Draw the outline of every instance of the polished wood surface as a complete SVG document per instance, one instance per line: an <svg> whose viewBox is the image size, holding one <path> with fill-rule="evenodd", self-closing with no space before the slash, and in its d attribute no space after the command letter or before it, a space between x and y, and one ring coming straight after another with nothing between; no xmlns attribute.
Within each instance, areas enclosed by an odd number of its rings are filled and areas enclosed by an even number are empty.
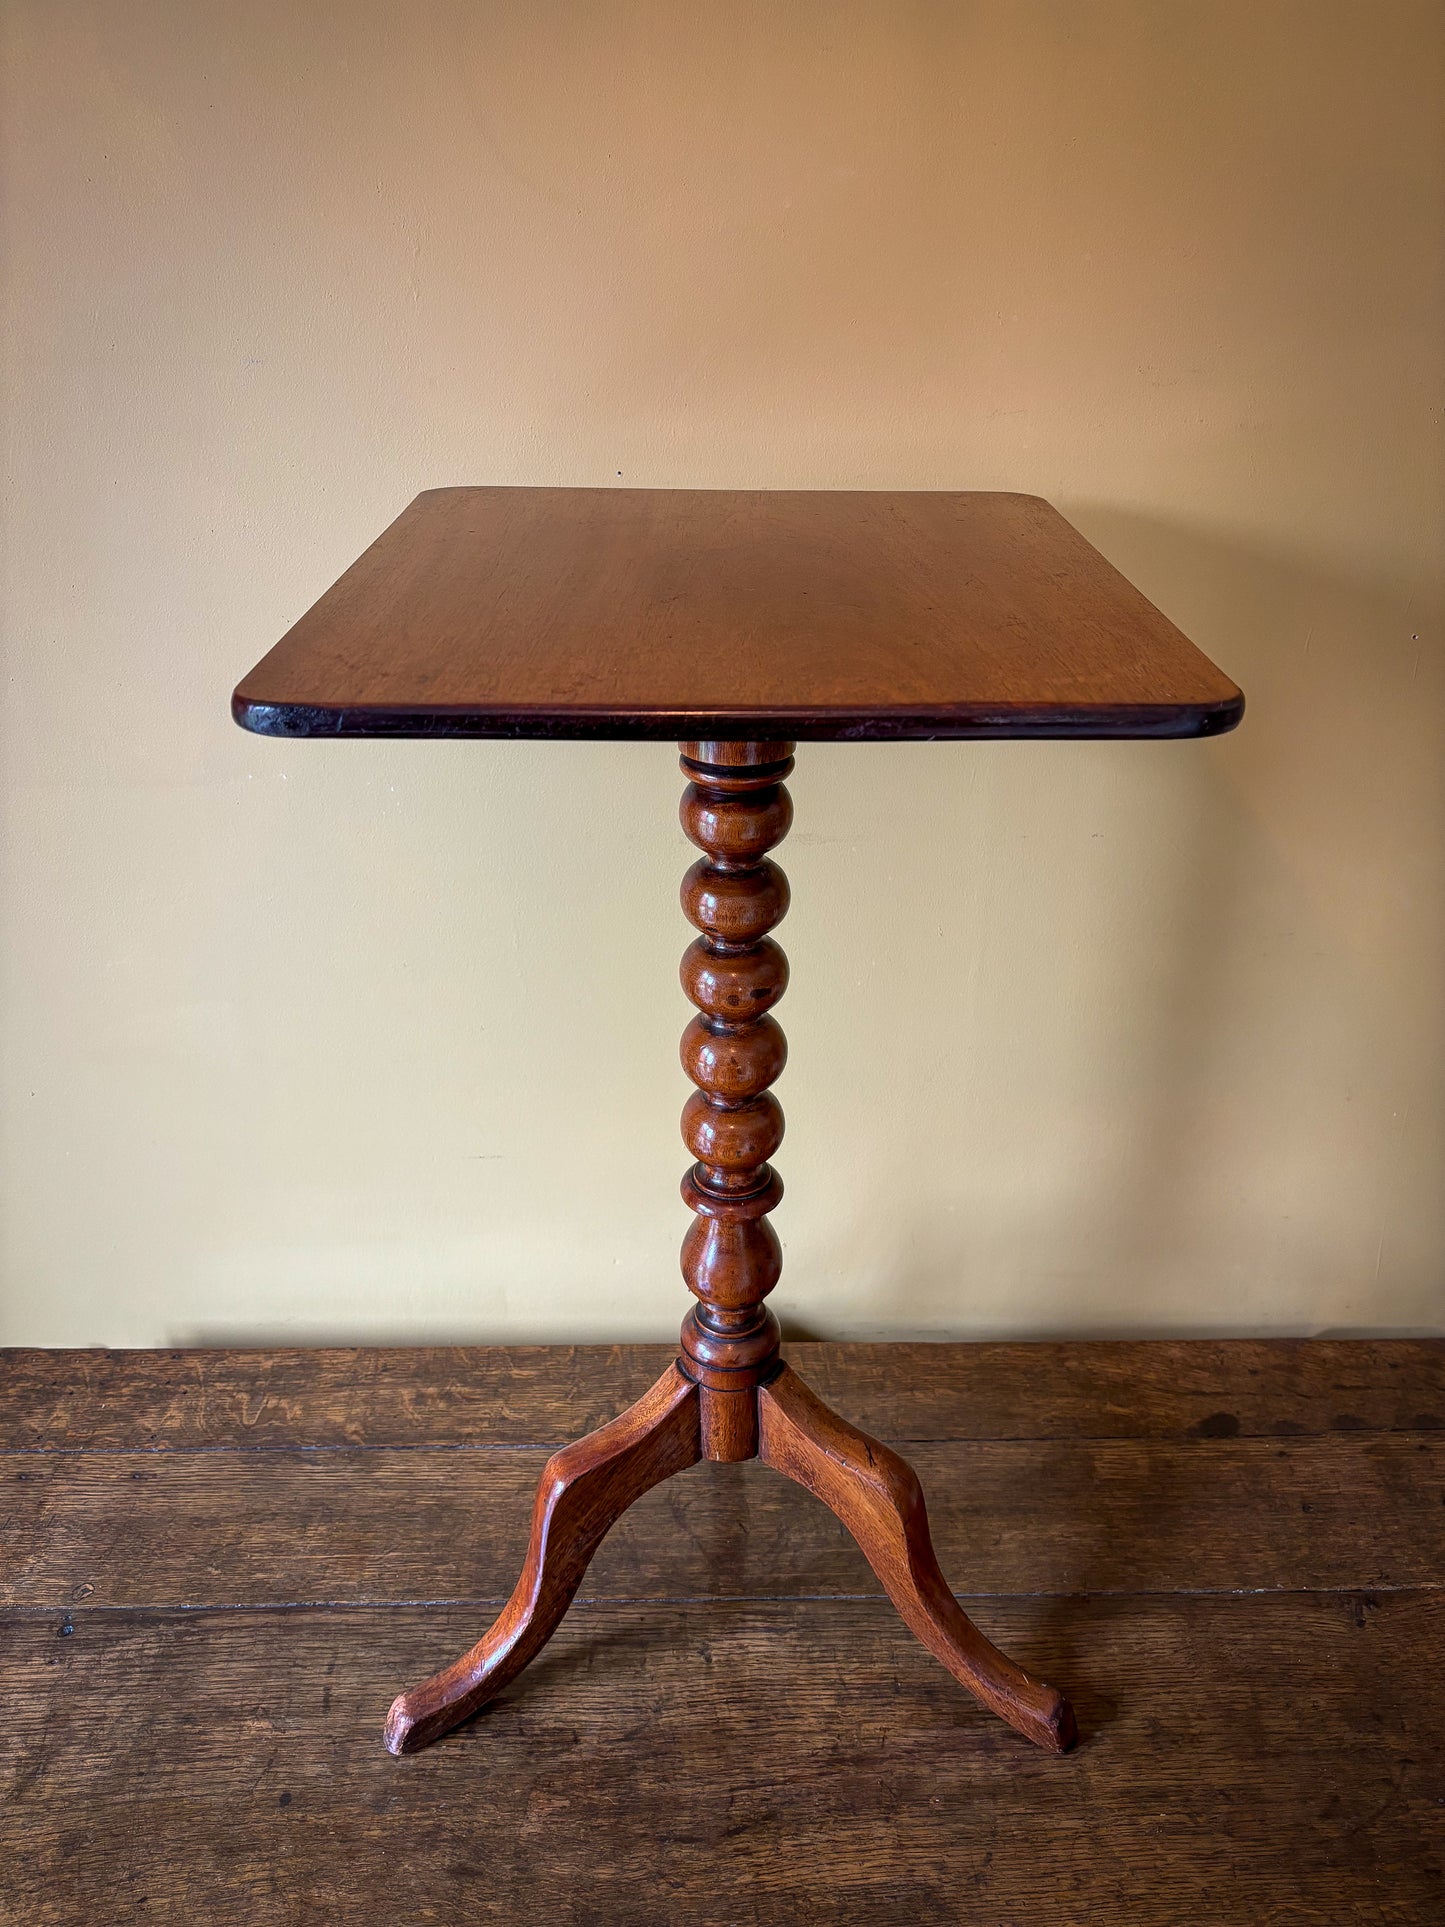
<svg viewBox="0 0 1445 1927"><path fill-rule="evenodd" d="M788 984L788 960L769 933L786 913L790 900L786 876L767 854L786 834L793 817L784 779L792 770L791 744L683 742L681 762L686 784L680 810L683 830L703 854L687 873L680 893L684 912L701 934L684 954L680 981L698 1013L683 1032L682 1067L698 1089L683 1111L681 1134L695 1161L683 1179L682 1198L695 1215L680 1253L683 1278L697 1301L681 1328L684 1366L701 1386L703 1455L713 1461L746 1460L758 1453L757 1387L776 1369L780 1335L777 1320L763 1303L781 1276L782 1245L767 1218L782 1196L782 1184L769 1162L784 1136L783 1113L770 1088L787 1062L785 1037L771 1011Z"/></svg>
<svg viewBox="0 0 1445 1927"><path fill-rule="evenodd" d="M539 1652L556 1630L603 1538L625 1511L649 1489L698 1461L701 1454L697 1385L672 1365L646 1395L606 1426L554 1454L544 1468L535 1499L527 1557L511 1599L489 1632L459 1660L393 1701L385 1726L386 1745L395 1755L417 1750L487 1705Z"/></svg>
<svg viewBox="0 0 1445 1927"><path fill-rule="evenodd" d="M834 1414L787 1365L758 1390L759 1457L824 1502L849 1530L907 1626L957 1680L994 1713L1038 1745L1065 1753L1078 1740L1074 1713L1061 1692L1027 1673L990 1642L963 1612L941 1572L930 1533L922 1487L913 1468L896 1453Z"/></svg>
<svg viewBox="0 0 1445 1927"><path fill-rule="evenodd" d="M525 1493L549 1454L637 1396L667 1363L668 1347L0 1354L0 1467L7 1525L0 1574L0 1917L11 1927L136 1920L358 1927L377 1918L623 1927L656 1917L697 1927L1069 1922L1069 1927L1257 1927L1264 1921L1417 1927L1440 1916L1445 1634L1445 1346L1428 1342L1199 1341L1153 1344L788 1345L784 1353L853 1422L906 1449L922 1476L941 1564L972 1617L1029 1668L1065 1662L1084 1737L1063 1761L1026 1747L943 1678L831 1511L758 1464L700 1466L651 1491L606 1538L548 1651L451 1743L394 1761L374 1738L394 1685L462 1647L505 1601L528 1537Z"/></svg>
<svg viewBox="0 0 1445 1927"><path fill-rule="evenodd" d="M905 1461L831 1411L780 1358L780 1326L764 1302L781 1275L781 1244L768 1220L783 1192L770 1160L784 1133L772 1087L787 1060L784 1034L771 1012L787 985L787 959L770 934L789 908L788 882L769 854L789 830L793 738L958 735L1190 735L1228 729L1241 713L1241 694L1042 500L1015 495L470 489L422 495L235 692L234 713L247 727L276 734L681 735L684 831L702 853L683 881L682 908L700 935L683 957L682 985L698 1012L683 1034L681 1060L697 1091L683 1112L683 1136L695 1160L681 1188L694 1217L680 1259L695 1304L683 1323L678 1358L640 1401L543 1467L523 1572L494 1626L459 1659L394 1700L384 1735L392 1753L417 1751L472 1716L544 1649L608 1531L655 1485L701 1458L726 1467L760 1457L827 1504L853 1535L906 1623L964 1687L1036 1745L1063 1753L1077 1738L1069 1702L990 1643L953 1599L937 1560L918 1477Z"/></svg>
<svg viewBox="0 0 1445 1927"><path fill-rule="evenodd" d="M791 826L791 742L686 740L682 743L683 829L704 854L684 878L681 904L701 936L683 957L682 982L700 1012L684 1032L681 1061L698 1090L683 1112L683 1133L696 1158L681 1187L695 1220L681 1247L682 1274L697 1302L683 1322L678 1360L637 1404L545 1466L534 1503L532 1533L523 1574L496 1624L463 1657L395 1700L386 1724L385 1743L395 1753L418 1750L470 1717L540 1651L558 1625L600 1541L637 1497L699 1458L726 1464L759 1457L826 1502L859 1543L906 1623L964 1687L1029 1740L1060 1753L1075 1744L1075 1716L1060 1691L1032 1678L980 1634L949 1593L936 1559L918 1477L901 1459L833 1413L780 1359L780 1327L764 1303L781 1272L781 1245L767 1218L781 1198L781 1183L767 1160L782 1138L783 1116L769 1089L787 1059L782 1031L769 1011L787 984L786 958L769 934L789 908L787 880L768 855Z"/></svg>
<svg viewBox="0 0 1445 1927"><path fill-rule="evenodd" d="M232 708L245 727L275 735L866 739L995 736L1192 736L1230 729L1242 712L1241 692L1051 506L1035 496L1001 493L482 488L435 489L419 496L236 689Z"/></svg>

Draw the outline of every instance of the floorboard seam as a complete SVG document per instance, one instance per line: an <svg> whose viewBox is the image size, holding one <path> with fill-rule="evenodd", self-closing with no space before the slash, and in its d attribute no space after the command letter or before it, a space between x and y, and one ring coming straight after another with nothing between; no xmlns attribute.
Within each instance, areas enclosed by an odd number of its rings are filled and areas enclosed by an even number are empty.
<svg viewBox="0 0 1445 1927"><path fill-rule="evenodd" d="M90 1601L37 1605L0 1605L0 1624L53 1618L173 1616L408 1611L458 1609L496 1611L507 1597L502 1596L232 1603L94 1604ZM962 1605L1058 1601L1198 1600L1385 1597L1433 1594L1445 1589L1444 1580L1381 1585L1369 1582L1336 1585L1218 1589L1136 1589L1116 1591L979 1593L958 1591L953 1595ZM890 1603L883 1593L832 1594L578 1595L570 1610L685 1605L697 1606L866 1603L886 1606Z"/></svg>
<svg viewBox="0 0 1445 1927"><path fill-rule="evenodd" d="M304 1454L388 1452L493 1453L556 1451L577 1441L578 1433L563 1438L520 1441L435 1441L417 1440L310 1443L291 1440L257 1444L0 1445L0 1457L97 1457ZM896 1433L878 1434L882 1442L899 1448L926 1445L1074 1445L1101 1444L1136 1446L1185 1445L1200 1447L1269 1444L1283 1449L1328 1440L1445 1439L1445 1427L1416 1425L1395 1427L1345 1428L1307 1432L1208 1435L1191 1432L1137 1435L1079 1433L1026 1435L961 1435Z"/></svg>

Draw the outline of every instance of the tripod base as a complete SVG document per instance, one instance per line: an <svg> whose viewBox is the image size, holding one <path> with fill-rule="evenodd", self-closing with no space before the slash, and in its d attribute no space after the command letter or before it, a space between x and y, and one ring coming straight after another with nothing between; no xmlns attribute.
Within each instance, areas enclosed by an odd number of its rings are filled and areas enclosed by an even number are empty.
<svg viewBox="0 0 1445 1927"><path fill-rule="evenodd" d="M557 1628L606 1532L641 1494L704 1457L700 1387L674 1363L642 1398L607 1425L553 1455L543 1470L534 1507L527 1559L514 1592L494 1625L462 1659L395 1699L386 1721L385 1744L394 1755L419 1750L482 1709L537 1655ZM906 1624L963 1686L1026 1738L1057 1753L1067 1751L1077 1737L1073 1713L1063 1694L1017 1667L973 1625L950 1591L934 1554L920 1481L903 1459L835 1414L785 1365L767 1383L726 1397L756 1400L757 1456L823 1500L852 1534Z"/></svg>

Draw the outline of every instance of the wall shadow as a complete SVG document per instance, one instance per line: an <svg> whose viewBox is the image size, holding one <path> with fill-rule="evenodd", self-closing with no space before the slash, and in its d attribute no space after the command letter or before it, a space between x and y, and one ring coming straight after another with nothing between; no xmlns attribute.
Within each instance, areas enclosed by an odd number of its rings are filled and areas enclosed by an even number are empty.
<svg viewBox="0 0 1445 1927"><path fill-rule="evenodd" d="M1059 501L1087 536L1240 682L1249 704L1241 729L1216 742L1092 745L1107 759L1149 758L1171 788L1168 886L1146 901L1147 956L1099 942L1114 917L1134 916L1118 864L1083 942L1101 960L1089 988L1119 1014L1111 1036L1119 1067L1106 1102L1126 1123L1117 1153L1082 1194L1040 1170L1034 1196L989 1212L993 1251L1018 1251L1018 1317L979 1316L980 1256L964 1212L938 1210L875 1277L863 1322L841 1320L828 1307L829 1250L815 1254L816 1305L795 1297L800 1262L791 1254L775 1304L788 1338L1022 1336L1431 1335L1445 1331L1445 1223L1437 1174L1445 1160L1445 903L1441 890L1445 816L1440 757L1445 675L1438 615L1422 592L1383 573L1375 580L1233 537L1087 502ZM171 1331L169 1345L415 1343L416 1329L320 1321L303 1331L212 1321ZM920 822L964 821L975 800L969 746L939 745L907 773L909 813ZM988 1026L975 987L959 975L940 1051ZM1341 1208L1316 1225L1294 1203L1318 1198L1323 1175L1338 1174ZM982 1036L990 1082L1009 1079L1010 1036ZM426 1344L483 1342L494 1335L466 1321L424 1335ZM1030 1096L1042 1115L1074 1101L1063 1080L1038 1085ZM997 916L985 875L969 915ZM1299 1316L1255 1316L1258 1302L1298 1304ZM859 1222L886 1199L858 1197ZM1064 785L1049 809L1069 809ZM1271 1269L1247 1275L1263 1252Z"/></svg>
<svg viewBox="0 0 1445 1927"><path fill-rule="evenodd" d="M938 1212L879 1286L864 1332L844 1333L822 1311L793 1320L792 1336L1221 1336L1233 1332L1394 1336L1445 1333L1445 1223L1438 1175L1445 1162L1445 788L1441 782L1445 665L1437 595L1382 574L1376 580L1233 538L1103 506L1060 500L1064 513L1245 688L1248 713L1237 732L1216 742L1101 746L1109 756L1166 758L1185 798L1151 952L1094 985L1122 1015L1114 1035L1122 1066L1109 1100L1132 1111L1129 1146L1086 1198L1054 1191L1016 1215L1018 1249L1044 1258L1051 1283L1028 1282L1018 1325L976 1319L977 1254L956 1213ZM1299 1317L1250 1315L1253 1289L1264 1299L1299 1303ZM1322 1194L1340 1205L1312 1225L1304 1205ZM1070 1101L1062 1085L1035 1091L1039 1110ZM966 1031L972 992L960 979L954 1020ZM1180 1311L1181 1290L1191 1274L1202 1283L1191 1309ZM997 1078L1011 1040L987 1040ZM1120 1294L1127 1309L1105 1320L1095 1306ZM1070 1267L1076 1249L1115 1271ZM1249 1277L1250 1254L1265 1253L1268 1270Z"/></svg>

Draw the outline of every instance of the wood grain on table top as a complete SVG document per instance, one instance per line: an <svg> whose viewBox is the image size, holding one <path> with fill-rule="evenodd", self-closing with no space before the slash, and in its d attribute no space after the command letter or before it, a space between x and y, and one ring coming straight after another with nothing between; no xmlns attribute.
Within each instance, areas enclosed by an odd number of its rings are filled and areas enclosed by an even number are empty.
<svg viewBox="0 0 1445 1927"><path fill-rule="evenodd" d="M854 739L983 736L1192 736L1232 728L1243 708L1240 691L1050 505L1035 496L987 492L762 491L462 487L423 492L239 685L232 708L244 727L276 735Z"/></svg>

